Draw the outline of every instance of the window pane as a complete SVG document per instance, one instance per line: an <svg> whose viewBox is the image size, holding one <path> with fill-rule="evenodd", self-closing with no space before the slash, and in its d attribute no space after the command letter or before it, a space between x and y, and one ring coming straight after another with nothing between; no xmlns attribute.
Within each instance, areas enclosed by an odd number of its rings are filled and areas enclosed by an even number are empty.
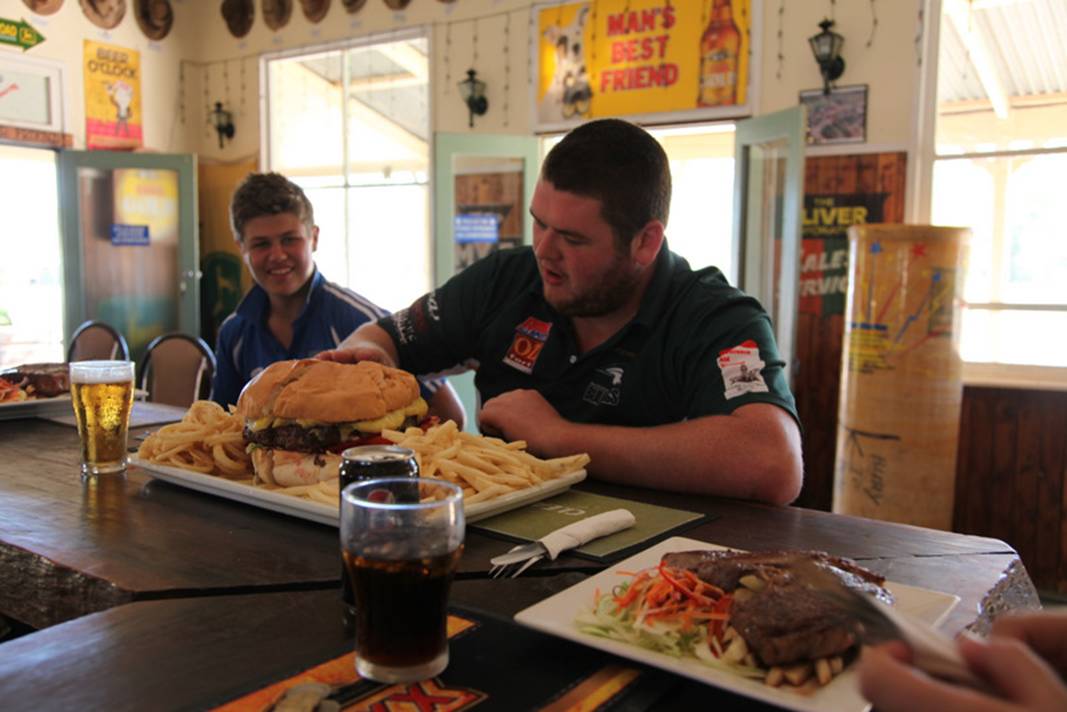
<svg viewBox="0 0 1067 712"><path fill-rule="evenodd" d="M341 176L342 117L340 88L334 77L340 75L342 52L337 51L276 60L268 62L269 140L271 169L293 178L302 175L312 176L326 174Z"/></svg>
<svg viewBox="0 0 1067 712"><path fill-rule="evenodd" d="M327 278L356 291L391 311L404 306L431 287L431 248L427 185L429 172L428 45L426 37L393 33L381 42L359 40L346 48L272 60L268 62L270 168L288 175L305 189L314 207L316 222L320 229L316 263Z"/></svg>
<svg viewBox="0 0 1067 712"><path fill-rule="evenodd" d="M994 178L992 172L994 159L959 160L935 161L933 181L932 221L934 225L971 227L972 233L964 298L970 302L990 302L996 300L994 265Z"/></svg>
<svg viewBox="0 0 1067 712"><path fill-rule="evenodd" d="M966 361L1067 367L1067 312L1014 311L1006 310L1000 311L964 309L961 337L961 356Z"/></svg>
<svg viewBox="0 0 1067 712"><path fill-rule="evenodd" d="M1005 229L1006 239L1004 260L1005 282L1002 300L1015 303L1066 303L1067 299L1067 234L1062 217L1063 190L1062 177L1067 174L1067 153L1013 159L1007 185Z"/></svg>
<svg viewBox="0 0 1067 712"><path fill-rule="evenodd" d="M431 266L425 238L429 231L428 208L428 191L424 185L349 189L349 261L350 287L391 312L408 305L431 288Z"/></svg>
<svg viewBox="0 0 1067 712"><path fill-rule="evenodd" d="M349 72L348 93L348 170L350 183L360 185L425 183L429 165L428 64L426 39L418 39L377 43L347 50Z"/></svg>
<svg viewBox="0 0 1067 712"><path fill-rule="evenodd" d="M4 229L0 235L0 248L4 257L0 262L0 369L30 362L55 362L64 360L62 267L57 206L55 153L49 150L0 146L0 210L5 217Z"/></svg>
<svg viewBox="0 0 1067 712"><path fill-rule="evenodd" d="M296 180L304 190L313 207L315 221L320 230L317 249L314 256L317 267L328 280L347 286L358 292L361 290L351 285L347 268L347 254L344 209L345 190L341 187L327 188L310 188L305 180Z"/></svg>

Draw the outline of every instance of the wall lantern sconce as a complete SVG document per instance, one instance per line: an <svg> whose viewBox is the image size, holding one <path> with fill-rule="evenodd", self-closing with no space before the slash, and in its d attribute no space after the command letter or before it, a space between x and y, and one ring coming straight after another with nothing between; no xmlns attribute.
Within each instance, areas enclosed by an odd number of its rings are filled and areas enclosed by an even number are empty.
<svg viewBox="0 0 1067 712"><path fill-rule="evenodd" d="M224 142L224 138L232 140L235 134L235 127L233 121L231 112L224 109L221 102L215 102L213 111L210 116L211 122L218 135L219 145L219 149L223 148Z"/></svg>
<svg viewBox="0 0 1067 712"><path fill-rule="evenodd" d="M469 111L469 127L473 128L473 119L474 115L482 116L487 112L488 101L485 95L486 83L476 78L476 70L472 69L467 70L467 78L458 83L459 92Z"/></svg>
<svg viewBox="0 0 1067 712"><path fill-rule="evenodd" d="M809 38L811 49L818 64L824 81L823 93L828 96L831 92L831 81L835 80L841 76L845 68L845 63L840 54L844 41L844 37L830 30L834 24L833 20L825 19L819 23L821 32Z"/></svg>

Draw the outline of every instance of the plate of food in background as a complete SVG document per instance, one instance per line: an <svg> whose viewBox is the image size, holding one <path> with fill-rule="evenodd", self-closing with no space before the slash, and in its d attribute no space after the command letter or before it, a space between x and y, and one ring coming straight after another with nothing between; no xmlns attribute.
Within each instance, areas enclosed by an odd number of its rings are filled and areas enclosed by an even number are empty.
<svg viewBox="0 0 1067 712"><path fill-rule="evenodd" d="M65 363L35 363L20 365L0 372L0 420L53 415L71 411L69 388L69 366Z"/></svg>

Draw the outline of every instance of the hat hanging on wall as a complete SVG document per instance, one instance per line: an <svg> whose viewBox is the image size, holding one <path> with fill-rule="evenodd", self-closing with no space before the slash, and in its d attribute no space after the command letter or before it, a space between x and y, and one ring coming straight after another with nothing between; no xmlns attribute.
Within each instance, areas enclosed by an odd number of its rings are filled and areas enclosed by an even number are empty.
<svg viewBox="0 0 1067 712"><path fill-rule="evenodd" d="M358 12L365 4L367 0L341 0L342 4L348 13L352 14Z"/></svg>
<svg viewBox="0 0 1067 712"><path fill-rule="evenodd" d="M329 10L330 6L330 0L300 0L301 7L304 15L311 23L318 23L325 17Z"/></svg>
<svg viewBox="0 0 1067 712"><path fill-rule="evenodd" d="M126 0L79 0L83 13L95 25L104 29L112 29L120 23L126 13Z"/></svg>
<svg viewBox="0 0 1067 712"><path fill-rule="evenodd" d="M262 0L261 8L262 10L264 21L271 30L276 31L287 25L292 13L292 0Z"/></svg>
<svg viewBox="0 0 1067 712"><path fill-rule="evenodd" d="M134 0L134 13L137 23L146 37L152 40L161 40L169 34L173 24L173 12L169 0Z"/></svg>
<svg viewBox="0 0 1067 712"><path fill-rule="evenodd" d="M63 4L64 0L23 0L25 6L38 15L49 15L53 14L59 10Z"/></svg>
<svg viewBox="0 0 1067 712"><path fill-rule="evenodd" d="M385 4L390 8L394 10L402 10L409 5L411 0L384 0Z"/></svg>
<svg viewBox="0 0 1067 712"><path fill-rule="evenodd" d="M255 13L253 0L223 0L221 7L221 13L231 34L236 38L241 38L248 34L253 23Z"/></svg>

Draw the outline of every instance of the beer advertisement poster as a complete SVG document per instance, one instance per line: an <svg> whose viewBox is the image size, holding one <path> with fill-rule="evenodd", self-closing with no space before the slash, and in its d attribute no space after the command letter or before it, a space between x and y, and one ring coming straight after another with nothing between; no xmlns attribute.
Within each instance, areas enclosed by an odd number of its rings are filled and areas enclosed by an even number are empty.
<svg viewBox="0 0 1067 712"><path fill-rule="evenodd" d="M84 40L84 78L86 109L86 145L88 149L114 150L135 149L143 145L143 122L141 106L141 73L139 52L131 49Z"/></svg>
<svg viewBox="0 0 1067 712"><path fill-rule="evenodd" d="M742 117L749 115L750 79L755 73L749 63L759 52L752 45L754 18L758 17L759 0L702 0L675 4L660 0L594 0L536 8L536 78L534 89L534 124L541 130L565 128L595 117L664 118L663 113L677 119Z"/></svg>
<svg viewBox="0 0 1067 712"><path fill-rule="evenodd" d="M904 221L904 187L906 156L901 153L807 157L805 169L806 175L802 222L802 236L798 312L826 317L843 314L848 286L849 256L848 228L854 225Z"/></svg>

